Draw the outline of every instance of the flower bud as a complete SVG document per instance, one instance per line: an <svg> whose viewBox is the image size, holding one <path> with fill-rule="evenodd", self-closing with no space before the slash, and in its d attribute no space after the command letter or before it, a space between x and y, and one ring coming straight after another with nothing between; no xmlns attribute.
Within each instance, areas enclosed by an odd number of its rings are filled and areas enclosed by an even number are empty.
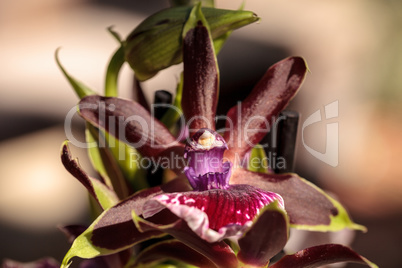
<svg viewBox="0 0 402 268"><path fill-rule="evenodd" d="M193 7L176 7L163 10L149 17L130 33L124 43L125 58L134 71L137 78L141 81L147 80L155 75L159 71L182 61L182 30ZM238 10L228 10L203 7L202 11L205 17L208 22L212 38L216 39L233 30L259 20L259 19L253 12Z"/></svg>

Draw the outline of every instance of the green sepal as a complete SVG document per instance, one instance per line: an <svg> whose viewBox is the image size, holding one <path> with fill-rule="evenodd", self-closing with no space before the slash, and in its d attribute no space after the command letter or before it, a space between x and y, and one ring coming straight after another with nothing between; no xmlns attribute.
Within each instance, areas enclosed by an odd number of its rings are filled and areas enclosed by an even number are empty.
<svg viewBox="0 0 402 268"><path fill-rule="evenodd" d="M93 135L91 130L89 129L92 128L96 129L91 125L88 123L86 124L85 135L86 143L88 144L88 148L87 150L90 162L91 162L92 166L98 174L102 177L105 182L105 184L112 188L113 188L113 185L107 171L102 159L102 153L101 153L99 148L98 139Z"/></svg>
<svg viewBox="0 0 402 268"><path fill-rule="evenodd" d="M152 77L161 70L178 63L182 62L182 38L183 28L193 7L175 7L163 10L149 17L145 20L129 35L124 43L126 60L134 71L137 78L141 81L147 80ZM228 10L203 7L202 12L208 22L213 40L225 35L228 32L259 20L259 19L253 12L238 10ZM221 38L218 42L222 42Z"/></svg>
<svg viewBox="0 0 402 268"><path fill-rule="evenodd" d="M123 199L129 195L131 191L127 186L127 182L131 187L135 191L149 187L149 186L146 182L146 171L138 166L140 155L136 149L117 139L104 130L100 130L89 124L87 125L86 137L88 144L95 144L88 148L89 156L92 164L96 171L100 174L107 184L113 188L121 199Z"/></svg>
<svg viewBox="0 0 402 268"><path fill-rule="evenodd" d="M57 48L55 52L55 59L58 66L66 78L69 82L80 99L81 99L86 96L92 95L96 95L97 93L81 82L73 77L69 75L69 74L61 64L58 55L60 48Z"/></svg>
<svg viewBox="0 0 402 268"><path fill-rule="evenodd" d="M262 146L258 144L251 150L248 166L248 170L255 172L266 173L268 173L268 163L266 154Z"/></svg>
<svg viewBox="0 0 402 268"><path fill-rule="evenodd" d="M132 187L134 191L136 191L150 187L146 181L147 170L136 164L136 163L140 163L142 157L140 153L133 147L123 142L111 135L107 132L104 133L106 140L110 142L108 147L117 163L125 179ZM114 146L110 146L112 144Z"/></svg>
<svg viewBox="0 0 402 268"><path fill-rule="evenodd" d="M346 228L365 232L368 230L365 226L354 223L349 216L349 215L345 208L336 200L330 196L321 189L310 182L302 178L300 178L304 183L308 184L314 188L328 199L334 206L338 212L336 216L330 215L330 225L325 224L319 225L308 225L290 224L291 229L292 228L311 231L318 231L325 232L329 231L334 232L339 231Z"/></svg>

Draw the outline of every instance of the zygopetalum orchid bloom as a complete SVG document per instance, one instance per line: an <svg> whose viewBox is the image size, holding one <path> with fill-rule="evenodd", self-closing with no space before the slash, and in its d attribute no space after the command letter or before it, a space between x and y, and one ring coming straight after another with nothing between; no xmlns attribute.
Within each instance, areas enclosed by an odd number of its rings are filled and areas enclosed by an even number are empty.
<svg viewBox="0 0 402 268"><path fill-rule="evenodd" d="M195 8L185 7L164 10L146 19L123 41L114 33L121 45L111 59L106 76L105 97L99 95L69 75L61 65L56 54L57 63L81 99L78 106L80 115L87 121L86 140L90 143L89 154L95 169L100 174L100 179L91 178L80 166L77 160L72 158L67 141L62 144L61 159L66 169L85 186L89 193L97 217L89 227L71 226L62 228L73 244L60 265L68 268L72 257L88 258L79 267L164 267L166 263L180 266L213 267L314 267L340 261L358 262L373 267L377 266L343 245L319 245L283 257L275 263L270 263L271 259L283 249L288 240L289 228L319 231L336 231L345 228L364 230L365 228L352 222L344 208L316 186L293 173L281 174L253 172L243 167L242 163L249 153L262 139L270 128L268 122L282 111L301 86L307 70L305 62L301 57L289 57L271 66L246 99L229 110L226 117L226 128L222 131L216 130L215 123L219 84L219 74L215 52L220 48L232 30L258 20L254 13L240 10L234 11L204 8L199 3ZM183 79L179 82L176 108L182 108L190 138L186 144L179 142L166 125L154 118L148 110L135 101L117 98L117 77L123 62L128 62L133 69L138 80L143 81L153 76L159 71L182 60L184 64ZM138 151L145 158L160 163L167 160L162 166L175 172L176 178L156 187L147 187L137 181L141 176L127 159L120 160ZM26 264L9 261L3 262L3 267L59 267L54 259L44 259ZM175 123L174 116L167 121ZM117 150L123 147L123 155Z"/></svg>
<svg viewBox="0 0 402 268"><path fill-rule="evenodd" d="M253 147L258 144L267 132L267 122L285 108L302 84L307 68L304 60L299 57L291 57L283 60L270 67L260 81L245 100L228 111L226 128L222 136L216 132L215 122L219 83L217 62L207 23L199 7L194 7L183 29L183 91L181 104L191 138L186 145L179 142L162 123L155 119L146 109L136 102L124 99L87 94L79 103L79 113L93 128L112 135L136 148L142 155L157 162L170 157L170 168L176 173L177 178L163 185L139 191L119 202L110 187L88 176L71 157L67 145L63 146L62 160L66 168L85 185L91 194L104 210L88 229L78 236L63 261L65 267L73 256L88 258L121 252L149 239L169 235L174 239L162 241L144 249L135 257L132 266L140 265L151 266L167 259L174 260L201 267L264 267L286 244L290 227L318 231L335 231L345 228L365 230L362 226L353 223L342 206L316 186L294 174L279 174L252 172L241 167L239 163ZM314 267L338 261L351 261L376 266L348 248L340 245L321 245L284 257L271 267ZM227 242L226 238L234 238L236 242ZM185 157L188 163L177 161Z"/></svg>

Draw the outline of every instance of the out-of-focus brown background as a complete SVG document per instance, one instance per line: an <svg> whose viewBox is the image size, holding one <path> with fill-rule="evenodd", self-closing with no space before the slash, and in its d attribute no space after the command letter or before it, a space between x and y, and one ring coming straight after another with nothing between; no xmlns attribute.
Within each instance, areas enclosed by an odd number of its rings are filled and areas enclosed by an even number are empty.
<svg viewBox="0 0 402 268"><path fill-rule="evenodd" d="M402 267L402 167L401 163L402 147L402 2L398 0L349 1L309 0L301 1L279 0L249 0L244 7L258 14L262 19L260 23L248 26L234 33L219 55L219 63L221 70L221 102L219 108L222 113L239 99L245 96L250 88L271 64L289 55L301 55L307 60L310 72L300 92L291 104L290 108L301 112L301 126L309 116L318 110L322 112L323 120L304 129L304 141L298 136L296 171L336 195L349 210L354 220L368 227L368 234L357 233L351 245L356 251L382 267ZM6 257L27 262L47 255L60 260L69 247L63 235L54 228L58 224L88 223L86 193L83 187L64 170L59 159L60 145L66 136L64 132L64 118L77 102L77 98L55 64L54 51L61 46L60 59L69 72L101 93L106 65L117 43L105 29L112 25L124 37L145 17L167 6L169 2L160 0L144 1L105 0L15 1L0 1L0 205L0 260ZM306 145L324 154L327 140L326 127L327 123L337 123L339 127L338 165L333 167L312 156L306 149ZM173 89L180 65L168 70L144 85L148 89ZM119 82L124 96L129 96L132 80L130 69L125 65ZM338 100L338 117L325 120L324 107ZM82 141L83 123L75 117L72 126L75 137ZM218 7L236 9L241 5L241 1L216 0ZM73 153L78 156L84 167L89 167L84 150L73 148ZM349 263L347 267L360 267Z"/></svg>

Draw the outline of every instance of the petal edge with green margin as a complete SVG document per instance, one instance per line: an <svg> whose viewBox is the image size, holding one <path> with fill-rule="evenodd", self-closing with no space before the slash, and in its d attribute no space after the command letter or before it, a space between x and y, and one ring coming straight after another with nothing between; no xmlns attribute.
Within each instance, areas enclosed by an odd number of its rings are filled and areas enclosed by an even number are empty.
<svg viewBox="0 0 402 268"><path fill-rule="evenodd" d="M161 187L155 187L138 192L129 198L106 210L80 235L74 241L70 249L64 257L61 268L67 267L70 263L71 258L78 257L87 259L119 252L132 246L142 241L165 235L159 231L155 230L144 232L140 232L133 223L131 216L131 210L136 211L141 215L141 210L144 200L162 192Z"/></svg>
<svg viewBox="0 0 402 268"><path fill-rule="evenodd" d="M293 173L281 174L267 174L249 171L242 168L236 168L232 171L231 184L248 184L264 190L274 192L282 196L285 205L285 209L288 214L290 222L290 227L307 230L316 231L338 231L347 228L364 231L367 229L364 226L354 223L350 218L348 214L341 204L332 198L317 186Z"/></svg>

